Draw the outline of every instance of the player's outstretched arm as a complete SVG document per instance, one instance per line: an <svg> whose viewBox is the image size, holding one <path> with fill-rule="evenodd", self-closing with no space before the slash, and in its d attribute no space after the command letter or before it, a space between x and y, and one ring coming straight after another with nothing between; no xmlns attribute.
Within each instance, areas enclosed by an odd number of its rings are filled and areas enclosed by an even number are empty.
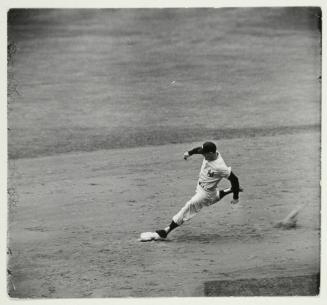
<svg viewBox="0 0 327 305"><path fill-rule="evenodd" d="M195 147L197 148L193 148L192 150L184 152L184 155L183 156L186 161L191 155L196 154L202 154L202 147Z"/></svg>
<svg viewBox="0 0 327 305"><path fill-rule="evenodd" d="M229 174L228 180L230 181L231 185L231 190L233 193L233 201L232 199L231 203L234 204L238 203L239 199L239 194L240 190L239 181L238 177L231 171L230 176Z"/></svg>

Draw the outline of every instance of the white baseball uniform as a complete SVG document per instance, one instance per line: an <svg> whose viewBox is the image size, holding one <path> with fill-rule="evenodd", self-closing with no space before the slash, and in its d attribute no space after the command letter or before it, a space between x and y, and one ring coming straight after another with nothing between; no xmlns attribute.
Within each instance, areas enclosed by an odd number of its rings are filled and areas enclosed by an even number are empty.
<svg viewBox="0 0 327 305"><path fill-rule="evenodd" d="M204 158L201 168L195 194L175 216L174 214L173 221L180 226L183 222L188 220L195 216L204 206L209 206L219 201L219 191L217 191L217 187L222 178L229 178L231 171L231 167L227 167L223 159L219 153L217 153L217 159L212 161L208 161Z"/></svg>

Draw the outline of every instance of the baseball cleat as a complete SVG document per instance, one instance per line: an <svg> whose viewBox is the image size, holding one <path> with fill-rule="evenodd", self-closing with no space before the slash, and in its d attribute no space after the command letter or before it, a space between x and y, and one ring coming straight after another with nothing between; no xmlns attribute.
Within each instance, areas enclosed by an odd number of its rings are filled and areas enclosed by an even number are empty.
<svg viewBox="0 0 327 305"><path fill-rule="evenodd" d="M157 230L156 233L162 238L166 238L168 234L167 233L165 230Z"/></svg>

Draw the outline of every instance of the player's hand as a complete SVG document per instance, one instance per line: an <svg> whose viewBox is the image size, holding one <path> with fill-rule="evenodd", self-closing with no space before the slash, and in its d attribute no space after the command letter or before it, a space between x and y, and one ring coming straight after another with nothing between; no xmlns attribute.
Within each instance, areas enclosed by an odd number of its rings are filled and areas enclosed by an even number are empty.
<svg viewBox="0 0 327 305"><path fill-rule="evenodd" d="M239 201L239 199L232 199L231 201L231 205L232 203L233 205L238 203Z"/></svg>
<svg viewBox="0 0 327 305"><path fill-rule="evenodd" d="M190 156L188 152L186 152L188 151L184 152L183 158L185 159L183 160L187 160Z"/></svg>

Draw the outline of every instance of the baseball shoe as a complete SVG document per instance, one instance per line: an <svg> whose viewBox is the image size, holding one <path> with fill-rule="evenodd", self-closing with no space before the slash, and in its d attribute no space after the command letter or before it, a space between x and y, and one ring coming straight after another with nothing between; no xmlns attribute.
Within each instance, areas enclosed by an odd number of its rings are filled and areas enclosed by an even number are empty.
<svg viewBox="0 0 327 305"><path fill-rule="evenodd" d="M163 230L157 230L156 233L162 238L166 238L168 234L167 233L166 231L162 229Z"/></svg>

